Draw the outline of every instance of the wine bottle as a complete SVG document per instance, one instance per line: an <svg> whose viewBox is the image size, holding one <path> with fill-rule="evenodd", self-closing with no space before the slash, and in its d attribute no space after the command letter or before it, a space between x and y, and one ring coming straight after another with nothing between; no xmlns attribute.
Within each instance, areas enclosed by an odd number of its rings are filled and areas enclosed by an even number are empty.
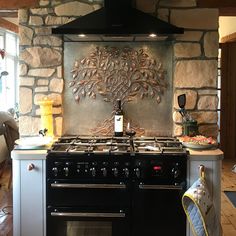
<svg viewBox="0 0 236 236"><path fill-rule="evenodd" d="M117 101L117 105L115 113L114 124L114 132L115 136L123 136L123 112L121 106L121 100L118 99Z"/></svg>

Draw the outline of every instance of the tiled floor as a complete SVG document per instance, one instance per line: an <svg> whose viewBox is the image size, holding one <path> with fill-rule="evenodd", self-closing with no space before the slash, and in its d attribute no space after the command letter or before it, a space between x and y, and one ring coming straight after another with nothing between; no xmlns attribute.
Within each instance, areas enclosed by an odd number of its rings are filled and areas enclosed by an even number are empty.
<svg viewBox="0 0 236 236"><path fill-rule="evenodd" d="M12 189L11 184L9 187L9 181L11 177L10 175L11 171L10 173L11 166L8 166L3 173L0 179L0 186L1 184L0 191L0 236L12 236L12 218L13 220L12 213Z"/></svg>

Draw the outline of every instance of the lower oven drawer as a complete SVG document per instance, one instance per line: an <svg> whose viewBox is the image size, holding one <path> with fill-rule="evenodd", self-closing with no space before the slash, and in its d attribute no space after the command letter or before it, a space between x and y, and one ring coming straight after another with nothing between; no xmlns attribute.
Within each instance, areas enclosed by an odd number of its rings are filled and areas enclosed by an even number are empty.
<svg viewBox="0 0 236 236"><path fill-rule="evenodd" d="M47 235L68 236L130 236L130 230L129 213L128 209L113 209L113 210L102 208L92 208L64 207L47 207Z"/></svg>
<svg viewBox="0 0 236 236"><path fill-rule="evenodd" d="M90 184L86 183L70 182L58 182L48 181L47 186L47 205L62 206L105 206L103 207L110 206L114 206L121 207L130 205L130 192L127 184L121 183L112 184L96 183Z"/></svg>

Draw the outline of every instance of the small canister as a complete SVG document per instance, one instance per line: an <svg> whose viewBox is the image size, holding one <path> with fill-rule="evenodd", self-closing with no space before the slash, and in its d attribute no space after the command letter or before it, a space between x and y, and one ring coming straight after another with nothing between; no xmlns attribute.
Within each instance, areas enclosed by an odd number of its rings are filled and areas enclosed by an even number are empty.
<svg viewBox="0 0 236 236"><path fill-rule="evenodd" d="M183 135L191 136L195 136L198 135L198 125L196 120L187 120L189 121L185 121L184 120L182 129Z"/></svg>
<svg viewBox="0 0 236 236"><path fill-rule="evenodd" d="M54 136L53 127L53 122L52 107L53 101L46 97L44 97L43 100L37 102L40 106L41 120L41 129L47 129L47 136L51 136L52 137Z"/></svg>

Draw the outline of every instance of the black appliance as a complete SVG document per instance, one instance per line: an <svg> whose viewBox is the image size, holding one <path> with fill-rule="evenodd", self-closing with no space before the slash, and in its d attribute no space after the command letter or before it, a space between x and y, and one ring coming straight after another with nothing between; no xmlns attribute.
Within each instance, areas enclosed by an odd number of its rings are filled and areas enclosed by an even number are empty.
<svg viewBox="0 0 236 236"><path fill-rule="evenodd" d="M76 137L63 137L53 144L47 155L46 164L47 188L46 194L47 216L47 235L68 236L140 236L147 235L170 236L178 234L182 236L186 235L186 220L181 204L181 197L186 188L186 166L187 152L176 138L158 137L119 137L88 137L78 136Z"/></svg>
<svg viewBox="0 0 236 236"><path fill-rule="evenodd" d="M52 34L62 34L68 36L63 38L66 42L76 37L70 37L70 35L80 35L101 36L99 40L104 41L109 36L114 37L113 42L117 36L119 41L119 37L127 37L134 36L133 38L131 37L129 41L137 40L138 41L148 39L149 34L161 35L165 35L182 34L184 31L184 29L173 25L166 22L155 17L138 10L132 7L132 0L104 0L104 6L100 9L79 18L64 25L52 29ZM77 37L77 41L84 41L84 38Z"/></svg>

